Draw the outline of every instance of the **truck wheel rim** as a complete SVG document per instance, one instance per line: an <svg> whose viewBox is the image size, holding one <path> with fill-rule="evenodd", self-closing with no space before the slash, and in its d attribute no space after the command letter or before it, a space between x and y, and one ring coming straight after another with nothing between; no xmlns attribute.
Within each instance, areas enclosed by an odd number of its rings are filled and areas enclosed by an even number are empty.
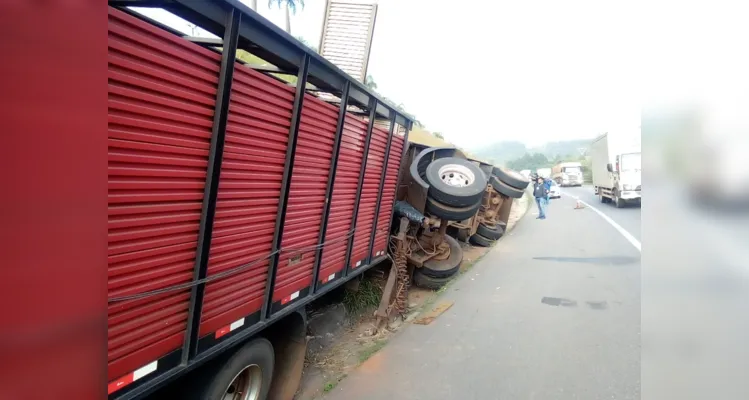
<svg viewBox="0 0 749 400"><path fill-rule="evenodd" d="M261 386L262 386L262 371L258 365L254 364L246 367L235 376L227 388L224 396L222 400L255 400L259 399Z"/></svg>
<svg viewBox="0 0 749 400"><path fill-rule="evenodd" d="M441 180L448 185L454 187L464 187L469 186L475 182L475 176L471 170L464 166L456 164L448 164L441 167L438 172Z"/></svg>

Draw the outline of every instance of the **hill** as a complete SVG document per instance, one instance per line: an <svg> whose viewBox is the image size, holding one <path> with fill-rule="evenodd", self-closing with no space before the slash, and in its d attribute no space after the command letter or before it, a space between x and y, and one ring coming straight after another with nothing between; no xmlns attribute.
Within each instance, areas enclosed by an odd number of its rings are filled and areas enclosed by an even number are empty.
<svg viewBox="0 0 749 400"><path fill-rule="evenodd" d="M484 146L473 150L473 151L477 156L487 160L491 163L497 165L503 165L510 161L521 157L529 151L523 143L516 141L501 141Z"/></svg>
<svg viewBox="0 0 749 400"><path fill-rule="evenodd" d="M473 151L479 156L489 160L493 160L495 164L501 165L505 165L509 162L521 158L527 154L532 155L538 153L542 154L549 160L569 158L577 159L581 156L591 143L592 139L579 139L573 140L549 142L543 145L529 148L523 143L516 141L502 141L488 145Z"/></svg>

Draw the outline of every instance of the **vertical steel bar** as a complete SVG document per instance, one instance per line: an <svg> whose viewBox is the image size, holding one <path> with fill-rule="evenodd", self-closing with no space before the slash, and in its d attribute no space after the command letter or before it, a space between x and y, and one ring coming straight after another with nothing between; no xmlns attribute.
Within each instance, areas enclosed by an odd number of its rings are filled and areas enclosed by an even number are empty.
<svg viewBox="0 0 749 400"><path fill-rule="evenodd" d="M373 128L375 121L378 102L376 98L372 97L369 103L369 120L364 147L360 173L358 183L356 198L353 212L350 233L351 231L351 237L348 244L346 254L344 260L345 263L344 276L348 275L350 267L350 258L354 242L359 205L361 197L367 164L367 160L369 151Z"/></svg>
<svg viewBox="0 0 749 400"><path fill-rule="evenodd" d="M265 320L269 315L270 306L271 306L281 246L283 238L283 230L285 222L289 193L293 172L298 134L307 80L310 59L307 53L302 58L298 72L297 79L297 83L289 132L285 162L285 168L283 174L274 234L263 305L262 304L261 320Z"/></svg>
<svg viewBox="0 0 749 400"><path fill-rule="evenodd" d="M374 217L373 226L368 248L367 263L371 263L374 243L377 231L378 218L382 201L382 197L387 169L388 161L394 133L395 119L396 113L391 110L390 123L388 137L380 180Z"/></svg>
<svg viewBox="0 0 749 400"><path fill-rule="evenodd" d="M334 187L334 183L337 171L340 149L344 128L346 112L348 102L350 83L347 81L344 86L341 98L336 134L334 143L328 182L327 183L325 203L322 217L322 221L318 239L318 247L316 251L315 260L313 271L312 293L315 294L318 284L318 279L324 247L325 238L328 222Z"/></svg>
<svg viewBox="0 0 749 400"><path fill-rule="evenodd" d="M233 7L227 16L223 40L223 46L211 140L206 182L204 190L196 256L193 277L193 281L201 280L206 278L216 206L228 115L236 52L239 35L239 26L241 22L241 13ZM186 332L182 355L182 364L186 363L196 355L197 351L198 336L205 290L205 283L192 286Z"/></svg>
<svg viewBox="0 0 749 400"><path fill-rule="evenodd" d="M398 176L396 180L395 191L393 198L393 209L391 212L391 221L393 217L395 212L394 204L397 199L398 193L401 182L401 170L402 164L406 158L409 147L408 145L409 127L405 127L405 132L403 142L403 147L398 165Z"/></svg>

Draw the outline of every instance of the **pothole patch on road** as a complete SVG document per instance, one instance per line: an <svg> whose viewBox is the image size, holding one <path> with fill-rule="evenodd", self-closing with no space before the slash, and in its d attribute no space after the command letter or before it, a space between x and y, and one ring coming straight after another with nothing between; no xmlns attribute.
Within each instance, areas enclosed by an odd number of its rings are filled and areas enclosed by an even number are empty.
<svg viewBox="0 0 749 400"><path fill-rule="evenodd" d="M587 301L586 303L591 309L596 310L604 310L608 309L608 303L605 301Z"/></svg>
<svg viewBox="0 0 749 400"><path fill-rule="evenodd" d="M541 300L542 303L552 306L575 307L577 306L577 301L563 298L547 297L543 297Z"/></svg>

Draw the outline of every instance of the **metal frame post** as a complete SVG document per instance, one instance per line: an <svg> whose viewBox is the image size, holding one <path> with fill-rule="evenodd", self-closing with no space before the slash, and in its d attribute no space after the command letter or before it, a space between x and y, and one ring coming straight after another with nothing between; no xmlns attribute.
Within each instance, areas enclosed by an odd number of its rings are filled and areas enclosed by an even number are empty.
<svg viewBox="0 0 749 400"><path fill-rule="evenodd" d="M358 183L356 198L353 212L350 232L352 232L352 234L348 244L344 261L345 263L344 276L348 276L350 269L350 258L355 238L356 226L364 179L367 165L367 161L373 129L376 117L376 110L378 102L376 98L371 98L369 102L369 122L367 130L360 173Z"/></svg>
<svg viewBox="0 0 749 400"><path fill-rule="evenodd" d="M336 176L341 143L344 129L345 119L349 93L350 83L346 81L342 92L336 134L334 141L329 177L327 184L325 203L322 218L321 228L318 239L318 246L316 250L315 261L313 269L312 294L317 291L319 271L321 264L325 239L334 188L334 183Z"/></svg>
<svg viewBox="0 0 749 400"><path fill-rule="evenodd" d="M277 269L280 256L280 250L283 238L283 231L285 222L289 193L293 172L298 134L300 123L310 61L309 55L304 54L302 58L297 77L297 83L289 132L285 162L285 167L283 175L273 241L264 298L261 313L261 321L267 319L272 303L272 295L274 288Z"/></svg>
<svg viewBox="0 0 749 400"><path fill-rule="evenodd" d="M239 35L239 26L241 22L241 13L233 7L228 15L223 40L225 44L222 51L220 71L209 156L199 229L198 241L193 276L193 282L207 278L207 273L220 177L228 116L236 53ZM196 355L201 317L206 284L201 283L192 287L189 308L187 325L182 355L182 364L186 363Z"/></svg>
<svg viewBox="0 0 749 400"><path fill-rule="evenodd" d="M405 127L405 132L403 146L399 164L398 176L396 180L395 192L393 198L393 209L391 212L391 221L395 213L395 203L397 199L399 189L401 181L401 170L402 164L405 159L409 149L408 142L408 138L410 130L410 127Z"/></svg>
<svg viewBox="0 0 749 400"><path fill-rule="evenodd" d="M382 171L381 174L376 205L372 231L369 243L367 259L367 263L372 263L372 253L375 239L377 232L377 226L379 218L379 214L382 201L382 197L387 170L389 156L391 148L394 133L395 119L395 112L391 111L389 132L388 137Z"/></svg>

